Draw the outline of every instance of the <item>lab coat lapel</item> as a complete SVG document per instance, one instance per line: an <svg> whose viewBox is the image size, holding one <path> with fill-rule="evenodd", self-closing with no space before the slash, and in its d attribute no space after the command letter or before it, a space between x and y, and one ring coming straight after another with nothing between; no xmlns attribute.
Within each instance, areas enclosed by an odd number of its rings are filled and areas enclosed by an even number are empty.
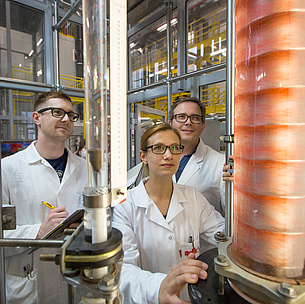
<svg viewBox="0 0 305 304"><path fill-rule="evenodd" d="M155 204L151 201L151 202L146 210L146 216L149 221L153 222L158 225L162 227L171 231L172 231L168 223L159 210Z"/></svg>
<svg viewBox="0 0 305 304"><path fill-rule="evenodd" d="M181 175L178 181L179 184L185 184L201 169L206 152L206 148L201 139L200 140L200 141L196 151L191 157Z"/></svg>
<svg viewBox="0 0 305 304"><path fill-rule="evenodd" d="M174 189L171 201L168 212L167 217L167 222L169 223L177 216L182 212L184 211L184 208L183 203L185 203L187 201L180 189L176 187L176 185L174 182Z"/></svg>
<svg viewBox="0 0 305 304"><path fill-rule="evenodd" d="M145 215L148 221L150 221L162 227L171 231L173 231L172 230L167 222L155 204L150 198L147 193L144 185L143 180L142 180L138 186L140 191L137 192L137 196L135 202L137 208L144 208L145 210Z"/></svg>
<svg viewBox="0 0 305 304"><path fill-rule="evenodd" d="M75 184L74 186L76 187L76 178L77 178L73 173L80 164L79 159L72 156L72 152L67 148L66 148L68 152L68 157L66 167L64 173L63 178L60 185L60 189L64 187L65 184L68 180L69 179L69 187L71 187L72 186L70 178L74 178L75 182Z"/></svg>

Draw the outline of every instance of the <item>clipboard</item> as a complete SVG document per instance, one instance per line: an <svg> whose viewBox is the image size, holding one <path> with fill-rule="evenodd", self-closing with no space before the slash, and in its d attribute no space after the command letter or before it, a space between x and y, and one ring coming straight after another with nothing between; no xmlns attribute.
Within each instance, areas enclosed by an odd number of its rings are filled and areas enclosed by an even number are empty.
<svg viewBox="0 0 305 304"><path fill-rule="evenodd" d="M81 222L80 220L81 220L84 215L84 209L80 208L78 209L77 209L72 213L65 219L55 227L41 239L43 240L50 239L55 239L63 233L65 229L69 227L72 223ZM41 247L36 247L32 249L31 249L29 253L27 254L30 254L34 252L36 250L40 248Z"/></svg>

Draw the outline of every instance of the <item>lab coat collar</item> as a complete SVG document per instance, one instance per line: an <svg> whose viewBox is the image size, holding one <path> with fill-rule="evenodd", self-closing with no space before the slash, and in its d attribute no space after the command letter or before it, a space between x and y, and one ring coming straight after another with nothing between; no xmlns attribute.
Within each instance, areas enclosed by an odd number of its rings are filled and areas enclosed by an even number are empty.
<svg viewBox="0 0 305 304"><path fill-rule="evenodd" d="M65 182L68 177L72 175L73 171L81 164L80 162L80 158L72 153L66 146L65 148L68 152L68 159L63 178L61 183L61 187ZM27 160L29 164L34 164L40 162L46 166L51 166L48 161L45 160L38 152L35 146L35 141L33 141L29 147L24 150L24 152L27 156Z"/></svg>
<svg viewBox="0 0 305 304"><path fill-rule="evenodd" d="M40 155L35 146L35 144L37 141L36 140L32 142L29 147L28 147L23 151L26 153L28 162L31 164L33 164L39 161L46 161L44 162L49 163ZM68 158L69 162L70 162L77 166L78 164L79 166L80 162L78 158L71 156L74 154L68 149L70 148L65 147L65 148L68 152Z"/></svg>
<svg viewBox="0 0 305 304"><path fill-rule="evenodd" d="M174 183L174 188L173 193L167 215L165 220L163 216L157 207L148 195L144 185L143 179L137 187L138 189L134 204L138 208L145 208L146 210L145 215L147 219L159 225L172 231L170 227L170 222L180 213L185 209L183 204L187 202L187 200L180 188L181 186Z"/></svg>
<svg viewBox="0 0 305 304"><path fill-rule="evenodd" d="M205 156L207 152L207 148L205 144L203 142L201 138L196 151L191 157L183 171L179 179L179 184L185 184L201 169ZM174 174L173 177L174 182L176 182L176 179Z"/></svg>

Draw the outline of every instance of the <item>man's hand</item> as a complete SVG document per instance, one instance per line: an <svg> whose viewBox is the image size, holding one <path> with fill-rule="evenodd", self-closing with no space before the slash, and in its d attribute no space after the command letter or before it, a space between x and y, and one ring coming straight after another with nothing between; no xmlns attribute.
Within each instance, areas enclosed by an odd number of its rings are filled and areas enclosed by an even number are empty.
<svg viewBox="0 0 305 304"><path fill-rule="evenodd" d="M224 164L223 171L224 172L222 176L223 176L223 181L230 181L234 182L234 168L232 164ZM228 158L233 160L234 162L234 156L230 156L232 155L228 156Z"/></svg>
<svg viewBox="0 0 305 304"><path fill-rule="evenodd" d="M198 278L203 279L207 279L207 271L208 265L198 260L195 260L195 253L190 253L187 259L174 266L167 276L162 282L160 287L158 299L159 299L159 304L180 304L191 303L183 300L179 298L179 294L187 283L196 283L198 280Z"/></svg>
<svg viewBox="0 0 305 304"><path fill-rule="evenodd" d="M38 233L36 237L36 239L40 239L53 229L55 227L69 215L65 208L65 206L59 206L54 209L50 210L48 215L46 219L41 225Z"/></svg>

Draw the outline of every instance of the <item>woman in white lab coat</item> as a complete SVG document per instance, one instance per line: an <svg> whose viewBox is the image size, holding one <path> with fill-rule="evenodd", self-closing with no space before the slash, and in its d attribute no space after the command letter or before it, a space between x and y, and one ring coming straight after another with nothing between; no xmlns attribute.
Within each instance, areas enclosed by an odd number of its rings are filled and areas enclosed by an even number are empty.
<svg viewBox="0 0 305 304"><path fill-rule="evenodd" d="M199 252L199 233L204 233L208 241L214 242L213 235L218 231L223 231L224 225L224 220L195 188L187 186L178 185L173 183L172 176L177 170L183 148L180 143L180 134L165 123L150 127L143 135L141 141L140 156L144 165L148 166L149 178L145 179L135 188L128 192L127 201L115 207L113 215L113 226L121 231L123 235L124 258L121 278L120 289L124 294L125 303L186 303L183 299L189 299L184 289L185 283L196 283L198 278L205 279L207 275L207 265L194 258Z"/></svg>

